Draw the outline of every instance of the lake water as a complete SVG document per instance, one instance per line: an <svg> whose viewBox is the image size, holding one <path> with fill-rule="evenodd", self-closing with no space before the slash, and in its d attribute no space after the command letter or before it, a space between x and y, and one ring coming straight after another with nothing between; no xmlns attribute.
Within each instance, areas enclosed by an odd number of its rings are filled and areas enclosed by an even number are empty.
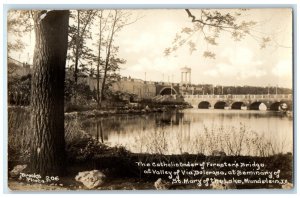
<svg viewBox="0 0 300 198"><path fill-rule="evenodd" d="M140 153L179 154L187 153L194 154L200 153L209 154L222 151L229 155L241 155L266 156L278 153L293 152L293 123L292 119L278 112L264 111L223 110L199 109L188 109L180 112L157 113L141 115L118 115L102 118L86 120L82 124L85 130L100 141L112 146L123 146L132 152Z"/></svg>

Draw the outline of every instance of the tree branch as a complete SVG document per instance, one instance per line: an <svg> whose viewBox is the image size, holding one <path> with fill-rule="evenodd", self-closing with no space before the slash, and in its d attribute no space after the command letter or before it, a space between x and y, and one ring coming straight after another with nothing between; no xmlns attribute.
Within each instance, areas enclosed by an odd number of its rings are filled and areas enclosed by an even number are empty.
<svg viewBox="0 0 300 198"><path fill-rule="evenodd" d="M211 23L207 23L202 20L202 19L201 20L197 19L196 18L190 11L189 9L185 9L186 13L187 11L188 17L192 18L192 22L198 22L204 25L205 26L210 26L219 28L223 29L224 28L232 29L236 29L239 27L232 25L234 26L224 26ZM201 17L202 18L202 14L201 12Z"/></svg>

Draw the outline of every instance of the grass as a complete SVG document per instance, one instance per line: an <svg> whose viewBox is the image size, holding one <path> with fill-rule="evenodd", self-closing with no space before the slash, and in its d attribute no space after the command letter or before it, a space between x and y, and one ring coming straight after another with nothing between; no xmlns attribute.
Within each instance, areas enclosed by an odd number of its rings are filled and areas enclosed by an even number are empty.
<svg viewBox="0 0 300 198"><path fill-rule="evenodd" d="M13 161L22 159L22 161L28 161L29 157L29 149L31 137L30 132L30 117L28 112L28 108L23 107L20 107L16 108L9 108L8 111L8 161Z"/></svg>

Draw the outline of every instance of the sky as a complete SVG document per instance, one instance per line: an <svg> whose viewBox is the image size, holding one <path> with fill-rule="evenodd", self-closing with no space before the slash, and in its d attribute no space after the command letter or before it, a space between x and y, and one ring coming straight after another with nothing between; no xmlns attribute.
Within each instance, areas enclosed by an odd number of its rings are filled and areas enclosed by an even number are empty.
<svg viewBox="0 0 300 198"><path fill-rule="evenodd" d="M258 9L247 11L246 16L244 20L255 20L258 24L253 33L259 36L269 35L273 40L266 49L261 49L259 42L252 38L248 37L239 42L234 41L227 33L222 34L218 46L210 49L216 53L216 59L210 59L202 56L203 52L206 48L206 44L200 34L195 36L197 43L197 50L191 55L188 48L184 47L168 57L164 56L163 52L165 48L170 47L173 40L177 32L180 32L182 28L191 26L191 21L184 10L143 10L144 17L134 24L127 27L120 34L117 40L120 46L120 56L127 59L127 64L121 68L121 74L138 78L145 79L145 71L146 73L146 80L159 81L165 81L172 80L173 75L173 82L180 82L180 68L186 66L192 69L191 79L193 84L204 83L219 85L234 85L275 86L292 87L292 12L288 9ZM284 47L278 47L279 44Z"/></svg>
<svg viewBox="0 0 300 198"><path fill-rule="evenodd" d="M238 42L233 40L229 34L225 33L221 33L218 46L208 48L216 54L215 59L205 58L202 54L207 48L207 43L205 42L201 33L195 34L192 40L196 41L196 51L190 54L188 47L184 46L180 48L169 56L164 56L164 50L171 46L176 34L181 31L183 27L191 27L192 23L186 12L182 9L159 9L157 10L130 10L133 17L142 16L137 22L127 26L119 32L115 40L115 45L119 46L119 57L126 59L126 64L121 65L120 74L124 76L146 80L157 81L165 81L180 82L181 74L179 69L186 66L191 68L191 80L193 84L207 84L241 86L247 85L254 86L276 86L292 88L292 13L290 9L251 9L245 12L243 17L239 20L252 20L257 22L252 33L260 37L267 36L271 38L270 45L262 50L259 42L250 36L247 37ZM26 60L28 55L32 53L34 40L31 36L31 44L20 54L19 52L12 55L16 58ZM223 10L233 13L238 10ZM192 10L195 14L198 10ZM26 40L30 40L29 35Z"/></svg>

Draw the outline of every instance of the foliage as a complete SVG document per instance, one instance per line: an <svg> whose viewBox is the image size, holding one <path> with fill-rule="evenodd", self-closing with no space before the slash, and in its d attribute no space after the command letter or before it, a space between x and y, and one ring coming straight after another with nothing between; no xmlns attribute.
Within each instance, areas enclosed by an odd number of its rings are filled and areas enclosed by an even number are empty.
<svg viewBox="0 0 300 198"><path fill-rule="evenodd" d="M30 101L31 83L31 74L27 74L29 75L18 77L20 76L10 76L8 82L8 103L12 105L29 105Z"/></svg>
<svg viewBox="0 0 300 198"><path fill-rule="evenodd" d="M82 130L82 122L79 121L77 117L67 116L65 123L66 150L68 155L69 162L86 162L92 159L96 156L110 154L111 156L115 155L120 156L125 156L130 153L123 147L109 147L101 143L89 134Z"/></svg>
<svg viewBox="0 0 300 198"><path fill-rule="evenodd" d="M18 77L20 76L10 76L8 82L8 103L12 105L28 105L30 104L31 82L31 74L27 74L29 75ZM77 91L78 105L85 105L92 102L91 101L95 98L95 91L92 91L89 86L85 83L83 82L76 85L75 84L71 79L66 78L65 81L65 101L67 102L71 102L71 98L73 97L75 93L75 88Z"/></svg>
<svg viewBox="0 0 300 198"><path fill-rule="evenodd" d="M7 26L8 36L9 36L8 40L8 44L7 48L9 53L12 51L18 51L23 50L25 46L23 41L22 40L22 36L26 33L31 32L33 29L32 11L22 10L9 10L8 15ZM10 35L15 37L14 39L10 39Z"/></svg>
<svg viewBox="0 0 300 198"><path fill-rule="evenodd" d="M114 91L108 91L106 96L105 97L111 101L114 102L121 102L130 101L130 99L138 97L137 96L137 95L130 93L121 91L117 91L113 92Z"/></svg>
<svg viewBox="0 0 300 198"><path fill-rule="evenodd" d="M13 78L13 74L18 70L19 66L17 64L10 62L9 62L7 66L7 73L9 78L8 79L9 81L12 76Z"/></svg>
<svg viewBox="0 0 300 198"><path fill-rule="evenodd" d="M95 94L85 82L81 82L77 84L75 84L73 80L67 78L66 80L65 78L65 100L66 102L70 102L72 98L74 98L75 93L77 98L77 99L76 103L79 105L83 105L88 103L95 98Z"/></svg>
<svg viewBox="0 0 300 198"><path fill-rule="evenodd" d="M127 25L128 25L136 21L129 22L130 16L131 16L130 12L119 10L110 10L106 12L103 10L99 10L97 14L99 21L98 27L99 29L98 34L97 32L98 39L94 45L98 47L96 59L97 63L96 77L98 82L97 90L97 101L99 108L101 105L101 103L104 98L107 91L112 82L119 78L119 74L118 76L115 72L119 69L119 65L125 63L125 60L121 59L117 57L118 47L113 44L115 38L118 32ZM100 86L100 77L101 79L101 89Z"/></svg>
<svg viewBox="0 0 300 198"><path fill-rule="evenodd" d="M70 20L68 32L68 38L67 69L73 73L73 75L68 75L65 81L67 85L66 88L65 98L68 102L72 96L77 104L77 92L79 96L84 90L88 91L87 96L90 100L91 93L81 85L76 86L77 83L81 84L79 79L85 78L88 76L95 77L102 80L97 84L101 84L101 89L95 91L101 94L104 100L107 91L113 82L119 79L119 74L117 74L121 64L127 62L123 59L118 57L118 46L114 46L114 40L118 33L126 26L136 21L137 20L129 21L132 19L131 12L120 10L70 10ZM17 39L14 38L15 43L8 43L9 50L20 50L24 47L24 43L20 41L24 33L32 31L34 23L32 19L35 11L10 10L8 18L8 29L9 35L14 35ZM103 27L99 29L96 23L97 15ZM95 68L95 64L99 64L99 73ZM9 67L9 72L13 72L14 67ZM100 36L100 40L94 41L96 36ZM98 47L99 52L93 48L93 45ZM95 34L95 28L100 30ZM86 99L86 97L78 96L80 98Z"/></svg>
<svg viewBox="0 0 300 198"><path fill-rule="evenodd" d="M94 57L92 50L87 44L87 40L92 39L92 31L93 19L95 15L96 11L90 10L75 10L70 12L70 16L69 35L70 38L68 44L69 52L67 58L69 62L69 67L74 68L74 75L82 76L82 74L86 74L88 70L88 65L92 64L92 60Z"/></svg>
<svg viewBox="0 0 300 198"><path fill-rule="evenodd" d="M257 23L253 21L247 21L241 20L243 13L248 10L241 9L237 12L228 11L224 10L208 9L193 10L185 9L185 10L192 22L192 27L186 27L182 28L181 32L176 34L171 47L165 49L164 54L167 56L174 52L179 48L186 44L189 46L190 54L197 50L197 44L194 38L195 35L202 35L204 40L207 44L207 48L202 50L204 50L203 56L209 58L215 58L215 53L208 49L208 46L214 46L218 45L221 32L222 33L229 33L234 40L238 41L242 40L245 36L252 34L251 30ZM270 40L269 36L262 39L261 47L263 48L267 46L266 45Z"/></svg>

